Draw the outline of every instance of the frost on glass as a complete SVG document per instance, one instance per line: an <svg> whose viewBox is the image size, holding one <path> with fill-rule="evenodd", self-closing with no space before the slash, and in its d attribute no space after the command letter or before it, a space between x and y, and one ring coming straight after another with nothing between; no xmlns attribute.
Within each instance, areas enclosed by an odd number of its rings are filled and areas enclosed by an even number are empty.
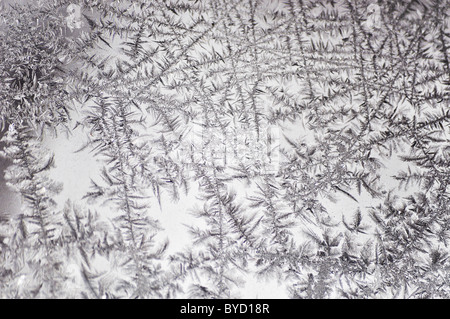
<svg viewBox="0 0 450 319"><path fill-rule="evenodd" d="M450 1L298 0L198 0L117 1L99 0L0 1L0 201L0 298L448 298L450 204L448 191L450 159L449 113L450 73Z"/></svg>

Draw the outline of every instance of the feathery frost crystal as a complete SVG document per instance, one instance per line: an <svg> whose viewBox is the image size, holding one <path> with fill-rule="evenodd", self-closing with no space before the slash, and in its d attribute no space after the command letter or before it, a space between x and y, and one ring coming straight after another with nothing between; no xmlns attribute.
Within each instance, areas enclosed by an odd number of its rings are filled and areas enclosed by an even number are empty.
<svg viewBox="0 0 450 319"><path fill-rule="evenodd" d="M0 4L0 82L1 153L5 186L19 196L0 207L0 260L0 298L449 298L450 182L450 6L449 0L386 1L382 0L198 0L113 1L105 0L58 0Z"/></svg>

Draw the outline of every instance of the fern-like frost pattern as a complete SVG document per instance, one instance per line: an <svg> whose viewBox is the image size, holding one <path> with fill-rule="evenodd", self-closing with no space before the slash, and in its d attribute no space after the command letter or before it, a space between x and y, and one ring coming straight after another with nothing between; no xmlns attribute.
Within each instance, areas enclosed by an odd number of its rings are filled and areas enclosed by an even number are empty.
<svg viewBox="0 0 450 319"><path fill-rule="evenodd" d="M5 1L0 2L0 109L1 129L0 154L4 177L0 191L16 194L0 205L0 298L449 298L450 182L450 1L429 0L403 1L365 0L197 0L113 1L105 0Z"/></svg>

